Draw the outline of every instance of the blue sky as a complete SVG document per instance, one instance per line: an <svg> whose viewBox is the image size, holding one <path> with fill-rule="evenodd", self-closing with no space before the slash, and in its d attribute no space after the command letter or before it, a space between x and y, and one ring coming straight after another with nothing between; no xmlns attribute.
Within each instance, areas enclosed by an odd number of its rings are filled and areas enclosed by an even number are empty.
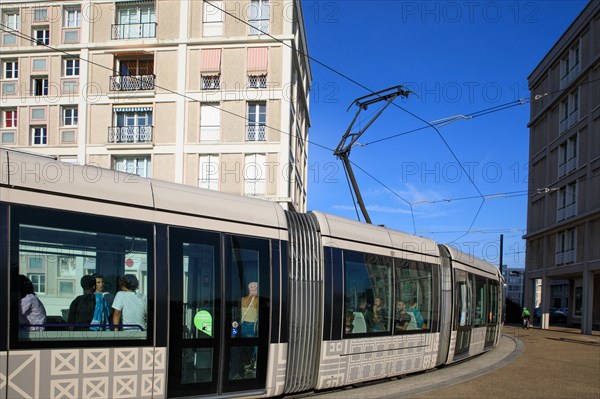
<svg viewBox="0 0 600 399"><path fill-rule="evenodd" d="M369 94L365 88L375 91L402 84L415 93L387 108L382 115L363 135L351 152L350 159L373 177L354 167L355 173L373 223L431 238L443 243L449 243L498 265L500 233L504 235L504 263L510 267L524 267L525 243L521 238L525 234L527 206L528 138L529 103L467 120L461 119L438 129L443 139L431 128L379 142L375 141L424 126L424 122L406 111L430 122L457 115L464 115L509 103L529 96L527 77L586 5L587 1L302 1L310 56L360 84L356 83L312 61L311 121L309 153L308 208L356 219L356 213L342 166L329 149L336 147L355 114L356 106L345 112L355 98ZM364 125L379 106L375 105L364 111L356 126Z"/></svg>

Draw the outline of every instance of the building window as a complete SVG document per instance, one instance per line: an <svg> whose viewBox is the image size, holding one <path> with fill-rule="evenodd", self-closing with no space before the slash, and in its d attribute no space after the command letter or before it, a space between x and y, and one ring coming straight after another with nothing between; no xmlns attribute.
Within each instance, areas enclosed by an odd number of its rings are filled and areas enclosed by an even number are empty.
<svg viewBox="0 0 600 399"><path fill-rule="evenodd" d="M258 48L248 48L247 59L248 88L267 88L268 53L268 47L260 47Z"/></svg>
<svg viewBox="0 0 600 399"><path fill-rule="evenodd" d="M80 63L80 59L65 59L64 62L64 76L72 77L77 76L79 76Z"/></svg>
<svg viewBox="0 0 600 399"><path fill-rule="evenodd" d="M4 110L3 112L2 125L0 125L4 128L16 128L18 123L18 116L17 111L16 109L12 109L10 110Z"/></svg>
<svg viewBox="0 0 600 399"><path fill-rule="evenodd" d="M3 132L1 133L0 142L2 144L14 144L15 142L15 132L13 131L6 131L8 132Z"/></svg>
<svg viewBox="0 0 600 399"><path fill-rule="evenodd" d="M4 64L4 71L3 75L4 79L17 79L18 77L18 61L5 61Z"/></svg>
<svg viewBox="0 0 600 399"><path fill-rule="evenodd" d="M67 28L79 28L80 26L81 14L81 10L80 6L69 6L64 8L64 17L63 26Z"/></svg>
<svg viewBox="0 0 600 399"><path fill-rule="evenodd" d="M266 168L265 164L266 160L266 154L249 154L245 156L244 173L244 194L247 196L263 196L265 192Z"/></svg>
<svg viewBox="0 0 600 399"><path fill-rule="evenodd" d="M46 77L42 77L38 78L33 78L32 80L33 90L33 95L36 96L44 96L48 95L48 78Z"/></svg>
<svg viewBox="0 0 600 399"><path fill-rule="evenodd" d="M578 76L581 70L581 55L579 41L577 44L570 48L565 56L561 59L560 66L560 89L564 88Z"/></svg>
<svg viewBox="0 0 600 399"><path fill-rule="evenodd" d="M8 32L2 34L2 45L17 45L17 36L9 31L13 30L19 31L20 21L20 16L18 10L5 10L2 14L2 22L6 28Z"/></svg>
<svg viewBox="0 0 600 399"><path fill-rule="evenodd" d="M72 144L76 143L76 133L78 133L74 130L64 130L60 132L61 142L61 143L66 144ZM61 158L61 161L66 162L65 160ZM75 163L77 159L75 157Z"/></svg>
<svg viewBox="0 0 600 399"><path fill-rule="evenodd" d="M200 142L215 142L220 140L220 132L221 110L218 103L212 104L202 104L201 107L200 134Z"/></svg>
<svg viewBox="0 0 600 399"><path fill-rule="evenodd" d="M558 177L561 177L576 170L578 165L577 155L578 153L578 142L577 135L574 135L565 142L558 147Z"/></svg>
<svg viewBox="0 0 600 399"><path fill-rule="evenodd" d="M108 139L109 143L129 143L152 142L152 107L141 107L135 108L131 108L114 108L114 125L109 128L109 132Z"/></svg>
<svg viewBox="0 0 600 399"><path fill-rule="evenodd" d="M33 284L34 292L38 294L45 294L46 292L46 276L45 274L37 273L29 273L28 276L32 283Z"/></svg>
<svg viewBox="0 0 600 399"><path fill-rule="evenodd" d="M555 262L557 265L574 263L576 259L576 233L575 229L570 229L557 233L556 250L556 255Z"/></svg>
<svg viewBox="0 0 600 399"><path fill-rule="evenodd" d="M155 7L152 2L151 4L141 4L125 5L117 9L117 24L113 25L112 34L112 39L156 38L156 22Z"/></svg>
<svg viewBox="0 0 600 399"><path fill-rule="evenodd" d="M36 8L34 9L33 18L33 22L37 22L48 21L48 12L47 8Z"/></svg>
<svg viewBox="0 0 600 399"><path fill-rule="evenodd" d="M559 134L565 133L564 132L579 121L579 89L577 89L568 94L568 96L559 104Z"/></svg>
<svg viewBox="0 0 600 399"><path fill-rule="evenodd" d="M270 6L268 0L251 0L249 10L249 14L248 18L250 27L249 28L249 35L260 35L265 33L269 33Z"/></svg>
<svg viewBox="0 0 600 399"><path fill-rule="evenodd" d="M221 58L221 49L203 49L201 52L200 66L201 80L201 90L220 90Z"/></svg>
<svg viewBox="0 0 600 399"><path fill-rule="evenodd" d="M209 154L207 155L200 155L199 187L212 190L219 190L219 179L220 175L219 170L219 155Z"/></svg>
<svg viewBox="0 0 600 399"><path fill-rule="evenodd" d="M46 145L47 143L47 130L46 126L40 126L38 127L32 127L32 145Z"/></svg>
<svg viewBox="0 0 600 399"><path fill-rule="evenodd" d="M78 108L76 107L63 107L62 112L62 126L77 126L78 122Z"/></svg>
<svg viewBox="0 0 600 399"><path fill-rule="evenodd" d="M223 32L223 23L224 19L223 6L223 1L214 1L210 2L204 2L203 29L203 37L215 37L222 36Z"/></svg>
<svg viewBox="0 0 600 399"><path fill-rule="evenodd" d="M35 43L37 45L49 45L50 43L50 31L48 27L38 27L34 29L34 33Z"/></svg>
<svg viewBox="0 0 600 399"><path fill-rule="evenodd" d="M150 157L116 157L114 160L114 169L118 171L147 178L151 178L151 162Z"/></svg>
<svg viewBox="0 0 600 399"><path fill-rule="evenodd" d="M48 59L46 58L36 58L32 59L32 72L35 73L43 72L48 70Z"/></svg>
<svg viewBox="0 0 600 399"><path fill-rule="evenodd" d="M47 119L46 113L47 109L46 107L33 107L29 109L31 113L30 120L38 123L41 122L45 122Z"/></svg>
<svg viewBox="0 0 600 399"><path fill-rule="evenodd" d="M256 103L248 103L248 121L246 141L266 141L266 102L258 102Z"/></svg>
<svg viewBox="0 0 600 399"><path fill-rule="evenodd" d="M10 29L14 30L18 30L20 26L20 16L18 11L16 10L7 10L3 12L3 23L10 31Z"/></svg>

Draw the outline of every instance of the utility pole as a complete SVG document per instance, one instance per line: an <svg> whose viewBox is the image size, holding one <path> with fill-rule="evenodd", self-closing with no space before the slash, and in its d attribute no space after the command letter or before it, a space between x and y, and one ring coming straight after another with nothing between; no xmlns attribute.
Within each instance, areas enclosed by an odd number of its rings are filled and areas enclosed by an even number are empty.
<svg viewBox="0 0 600 399"><path fill-rule="evenodd" d="M503 234L501 234L500 236L500 240L499 259L499 269L502 276L503 270Z"/></svg>
<svg viewBox="0 0 600 399"><path fill-rule="evenodd" d="M396 97L401 96L407 98L410 92L402 86L395 86L355 99L348 109L354 105L359 107L351 123L334 152L335 156L342 160L345 171L349 179L356 197L357 202L367 223L371 224L371 220L364 204L349 158L351 149L360 137L372 124L392 102ZM362 110L366 110L370 105L381 101L387 101L385 105L359 132L355 133L350 132L359 115Z"/></svg>

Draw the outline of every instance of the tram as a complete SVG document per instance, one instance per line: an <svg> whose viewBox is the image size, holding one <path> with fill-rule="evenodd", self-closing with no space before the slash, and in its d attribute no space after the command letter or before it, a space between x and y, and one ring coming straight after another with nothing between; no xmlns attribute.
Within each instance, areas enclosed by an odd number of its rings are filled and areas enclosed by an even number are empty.
<svg viewBox="0 0 600 399"><path fill-rule="evenodd" d="M0 148L0 280L0 398L171 397L267 397L332 388L427 370L470 357L494 348L502 332L502 278L496 267L486 262L432 240L315 211L306 213L287 212L276 203L129 175L111 170L63 163L46 157ZM144 322L131 327L117 318L104 328L72 323L72 301L84 292L80 283L88 275L104 276L104 295L113 296L125 289L119 286L120 277L133 275L140 284L135 293L144 303ZM20 276L26 276L46 313L43 321L27 320L21 306Z"/></svg>

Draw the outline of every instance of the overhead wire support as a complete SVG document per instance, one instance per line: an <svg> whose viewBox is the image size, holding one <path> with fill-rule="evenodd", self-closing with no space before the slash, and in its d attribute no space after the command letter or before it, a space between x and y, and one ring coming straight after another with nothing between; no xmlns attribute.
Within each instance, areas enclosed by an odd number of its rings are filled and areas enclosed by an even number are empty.
<svg viewBox="0 0 600 399"><path fill-rule="evenodd" d="M355 99L350 105L347 110L348 112L352 106L356 105L358 109L348 128L342 137L340 142L334 151L334 155L342 161L346 175L350 181L354 195L366 222L370 224L372 223L361 195L349 158L352 147L359 144L357 142L362 135L397 97L401 96L407 98L410 92L404 86L398 85ZM367 124L356 133L351 133L352 129L362 110L367 110L370 105L381 102L386 100L386 104L373 116Z"/></svg>

